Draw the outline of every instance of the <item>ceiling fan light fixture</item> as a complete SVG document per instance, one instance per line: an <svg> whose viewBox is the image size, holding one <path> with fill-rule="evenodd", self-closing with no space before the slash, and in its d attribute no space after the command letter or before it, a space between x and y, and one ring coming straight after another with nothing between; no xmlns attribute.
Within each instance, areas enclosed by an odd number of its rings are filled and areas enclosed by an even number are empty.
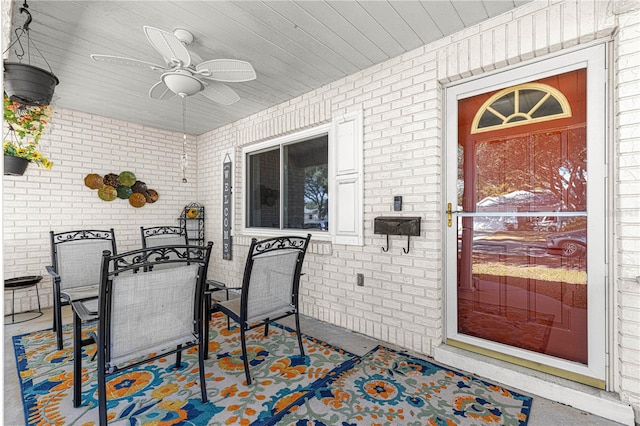
<svg viewBox="0 0 640 426"><path fill-rule="evenodd" d="M149 43L164 59L165 65L158 65L137 59L109 55L95 54L90 55L94 61L143 68L161 72L161 79L154 84L149 91L149 98L157 100L165 100L172 99L176 95L183 97L191 96L201 93L206 98L222 105L230 105L240 100L239 96L231 87L227 86L222 82L236 83L249 81L256 78L255 70L249 62L232 59L217 59L205 61L198 55L187 50L186 46L193 42L193 34L184 29L179 28L172 32L149 26L143 26L143 30Z"/></svg>
<svg viewBox="0 0 640 426"><path fill-rule="evenodd" d="M162 80L171 91L181 96L185 95L188 96L194 95L204 89L204 85L200 80L185 72L180 70L172 72L168 72L160 76Z"/></svg>
<svg viewBox="0 0 640 426"><path fill-rule="evenodd" d="M193 42L194 38L192 34L192 33L185 29L179 28L178 28L174 30L174 34L177 39L186 46L191 44Z"/></svg>

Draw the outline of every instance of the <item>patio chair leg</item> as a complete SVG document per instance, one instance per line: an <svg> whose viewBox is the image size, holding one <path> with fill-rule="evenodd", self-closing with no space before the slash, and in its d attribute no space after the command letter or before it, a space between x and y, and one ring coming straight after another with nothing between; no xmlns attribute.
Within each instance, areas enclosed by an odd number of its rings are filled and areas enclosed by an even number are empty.
<svg viewBox="0 0 640 426"><path fill-rule="evenodd" d="M249 365L246 345L245 334L245 330L244 326L241 325L241 341L243 361L247 383L248 386L252 383L251 378L249 370Z"/></svg>
<svg viewBox="0 0 640 426"><path fill-rule="evenodd" d="M300 326L299 316L297 312L296 312L294 316L295 316L296 330L298 342L300 350L301 356L305 356L304 348L302 343L302 339L301 335Z"/></svg>
<svg viewBox="0 0 640 426"><path fill-rule="evenodd" d="M181 344L179 345L177 345L176 360L175 369L179 369L181 364L181 360L182 350L181 351L182 346Z"/></svg>
<svg viewBox="0 0 640 426"><path fill-rule="evenodd" d="M54 312L55 329L56 333L57 347L58 351L63 349L63 339L62 322L61 303L59 299L54 297Z"/></svg>
<svg viewBox="0 0 640 426"><path fill-rule="evenodd" d="M97 361L98 369L98 390L99 413L99 424L107 426L107 406L106 383L106 373L104 367L104 349L100 343L98 343L98 363Z"/></svg>
<svg viewBox="0 0 640 426"><path fill-rule="evenodd" d="M199 375L201 387L201 398L203 403L207 403L207 394L205 374L204 354L204 350L203 345L208 347L208 341L204 342L201 338L198 348L199 366Z"/></svg>
<svg viewBox="0 0 640 426"><path fill-rule="evenodd" d="M78 407L82 404L81 395L81 387L82 365L82 350L81 321L74 310L73 325L73 341L74 339L73 346L73 368L74 371L73 376L73 406Z"/></svg>
<svg viewBox="0 0 640 426"><path fill-rule="evenodd" d="M203 331L205 345L203 349L204 351L204 360L209 358L208 350L209 334L209 322L211 318L211 306L212 298L211 293L205 293L204 319L203 324L203 328L202 333Z"/></svg>

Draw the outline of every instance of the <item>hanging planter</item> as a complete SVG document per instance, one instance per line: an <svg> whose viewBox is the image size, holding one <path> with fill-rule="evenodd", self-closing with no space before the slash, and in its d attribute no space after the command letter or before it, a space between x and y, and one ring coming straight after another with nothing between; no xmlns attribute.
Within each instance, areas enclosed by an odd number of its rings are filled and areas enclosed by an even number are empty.
<svg viewBox="0 0 640 426"><path fill-rule="evenodd" d="M56 85L60 82L57 77L49 71L27 64L12 62L4 62L4 90L10 99L24 105L37 106L50 105Z"/></svg>
<svg viewBox="0 0 640 426"><path fill-rule="evenodd" d="M4 91L12 101L28 106L50 106L55 87L59 82L46 59L31 39L29 27L32 21L32 16L28 9L29 7L25 0L19 12L26 15L26 20L22 27L15 29L16 39L3 51L3 57L9 57L5 54L15 45L15 55L19 62L4 61ZM50 71L31 65L32 49L39 54L48 67ZM21 63L25 55L30 63ZM23 39L26 43L23 46Z"/></svg>
<svg viewBox="0 0 640 426"><path fill-rule="evenodd" d="M24 174L30 162L30 161L24 158L11 156L4 154L4 175L15 176L20 176Z"/></svg>

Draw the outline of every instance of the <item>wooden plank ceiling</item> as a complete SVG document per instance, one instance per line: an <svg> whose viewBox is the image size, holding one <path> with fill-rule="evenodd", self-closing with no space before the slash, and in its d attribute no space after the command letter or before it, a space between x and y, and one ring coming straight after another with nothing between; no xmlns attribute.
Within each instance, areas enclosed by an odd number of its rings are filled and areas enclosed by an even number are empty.
<svg viewBox="0 0 640 426"><path fill-rule="evenodd" d="M250 62L256 70L257 79L249 82L227 84L239 94L240 101L230 106L219 105L198 94L187 98L186 133L197 135L250 115L361 70L520 6L528 1L495 0L453 1L399 1L393 0L343 1L73 1L27 0L33 19L30 28L31 40L42 53L60 82L55 92L53 104L57 106L169 130L182 131L182 103L179 97L162 101L148 98L149 88L160 79L160 73L140 68L93 62L89 54L103 54L134 58L163 65L163 59L147 40L142 28L146 25L170 31L181 27L193 33L195 40L188 48L204 59L232 58ZM26 16L18 11L25 0L18 0L13 3L12 29L23 26ZM38 54L31 50L31 64L49 69ZM14 45L9 54L9 61L17 61Z"/></svg>

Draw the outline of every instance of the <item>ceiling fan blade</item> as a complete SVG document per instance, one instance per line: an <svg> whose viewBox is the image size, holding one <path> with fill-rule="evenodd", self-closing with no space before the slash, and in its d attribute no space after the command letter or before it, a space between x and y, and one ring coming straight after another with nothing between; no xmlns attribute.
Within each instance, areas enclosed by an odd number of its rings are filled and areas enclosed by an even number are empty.
<svg viewBox="0 0 640 426"><path fill-rule="evenodd" d="M171 99L177 95L170 90L167 86L163 81L159 81L150 89L149 93L149 97L153 99L162 100L166 100Z"/></svg>
<svg viewBox="0 0 640 426"><path fill-rule="evenodd" d="M232 89L225 84L213 81L206 81L205 83L207 87L201 92L204 96L213 101L223 105L230 105L236 103L240 98L238 94Z"/></svg>
<svg viewBox="0 0 640 426"><path fill-rule="evenodd" d="M201 56L195 52L191 50L188 49L188 51L190 55L191 60L191 64L192 66L196 66L201 63L203 62L203 60Z"/></svg>
<svg viewBox="0 0 640 426"><path fill-rule="evenodd" d="M116 56L95 54L91 54L90 56L94 61L114 64L121 65L131 66L148 69L151 69L155 71L165 71L168 69L164 66L155 64L149 62L143 61L136 59Z"/></svg>
<svg viewBox="0 0 640 426"><path fill-rule="evenodd" d="M228 82L244 82L256 79L256 73L252 65L245 61L230 59L215 59L200 63L196 66L196 70L203 76L217 81Z"/></svg>
<svg viewBox="0 0 640 426"><path fill-rule="evenodd" d="M184 45L179 41L173 33L149 26L144 26L143 28L148 40L157 51L170 63L178 61L185 67L189 66L191 62L191 59L188 51Z"/></svg>

